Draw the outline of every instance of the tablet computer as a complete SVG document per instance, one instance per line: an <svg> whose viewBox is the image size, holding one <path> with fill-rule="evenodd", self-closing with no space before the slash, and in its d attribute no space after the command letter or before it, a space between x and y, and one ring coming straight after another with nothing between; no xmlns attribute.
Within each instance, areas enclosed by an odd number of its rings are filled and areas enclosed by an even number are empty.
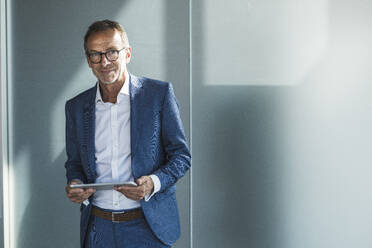
<svg viewBox="0 0 372 248"><path fill-rule="evenodd" d="M120 182L118 183L102 183L84 184L73 184L69 186L72 188L93 188L97 190L109 190L114 188L114 186L121 186L123 185L133 187L139 186L134 182Z"/></svg>

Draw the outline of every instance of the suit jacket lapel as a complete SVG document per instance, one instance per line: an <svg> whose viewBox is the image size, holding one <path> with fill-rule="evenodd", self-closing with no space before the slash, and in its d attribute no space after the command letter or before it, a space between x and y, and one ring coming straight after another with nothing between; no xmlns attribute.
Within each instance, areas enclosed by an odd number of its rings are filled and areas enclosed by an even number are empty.
<svg viewBox="0 0 372 248"><path fill-rule="evenodd" d="M87 177L89 183L94 182L95 178L95 121L95 100L97 88L97 85L90 90L83 108L83 129L84 136L83 145L83 149L86 149L87 158L88 160Z"/></svg>
<svg viewBox="0 0 372 248"><path fill-rule="evenodd" d="M137 147L139 142L140 122L140 116L141 112L140 107L141 99L140 101L141 91L142 85L140 81L137 77L130 74L130 79L129 90L130 94L131 114L131 149L132 157L135 155Z"/></svg>

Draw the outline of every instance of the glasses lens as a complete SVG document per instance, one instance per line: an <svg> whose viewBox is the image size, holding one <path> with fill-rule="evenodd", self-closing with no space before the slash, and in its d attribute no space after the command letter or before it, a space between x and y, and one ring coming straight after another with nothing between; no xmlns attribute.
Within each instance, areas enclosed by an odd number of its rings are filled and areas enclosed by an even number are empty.
<svg viewBox="0 0 372 248"><path fill-rule="evenodd" d="M115 61L118 57L118 51L116 50L111 50L106 53L107 59L111 61Z"/></svg>
<svg viewBox="0 0 372 248"><path fill-rule="evenodd" d="M101 61L101 55L103 54L105 55L107 60L111 61L115 61L119 58L118 57L120 51L116 50L110 50L105 53L101 53L97 52L89 53L89 58L92 63L100 63Z"/></svg>
<svg viewBox="0 0 372 248"><path fill-rule="evenodd" d="M101 55L98 53L92 53L88 55L90 56L89 57L91 61L91 62L95 63L99 63L101 59Z"/></svg>

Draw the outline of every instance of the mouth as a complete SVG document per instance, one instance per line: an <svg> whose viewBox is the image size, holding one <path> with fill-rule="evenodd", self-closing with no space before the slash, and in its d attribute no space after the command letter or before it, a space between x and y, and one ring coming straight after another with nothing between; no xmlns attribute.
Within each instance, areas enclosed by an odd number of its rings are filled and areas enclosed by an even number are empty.
<svg viewBox="0 0 372 248"><path fill-rule="evenodd" d="M114 68L105 68L107 69L102 69L101 72L106 74L114 71L116 69Z"/></svg>

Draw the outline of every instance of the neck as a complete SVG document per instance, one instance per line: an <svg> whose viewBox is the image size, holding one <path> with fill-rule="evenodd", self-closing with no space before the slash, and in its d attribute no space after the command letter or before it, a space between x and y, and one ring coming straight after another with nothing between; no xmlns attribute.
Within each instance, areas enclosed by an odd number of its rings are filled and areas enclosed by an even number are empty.
<svg viewBox="0 0 372 248"><path fill-rule="evenodd" d="M119 80L111 84L105 84L99 81L100 89L101 96L103 101L106 102L116 103L117 101L117 97L119 93L125 82L125 78L124 80Z"/></svg>

